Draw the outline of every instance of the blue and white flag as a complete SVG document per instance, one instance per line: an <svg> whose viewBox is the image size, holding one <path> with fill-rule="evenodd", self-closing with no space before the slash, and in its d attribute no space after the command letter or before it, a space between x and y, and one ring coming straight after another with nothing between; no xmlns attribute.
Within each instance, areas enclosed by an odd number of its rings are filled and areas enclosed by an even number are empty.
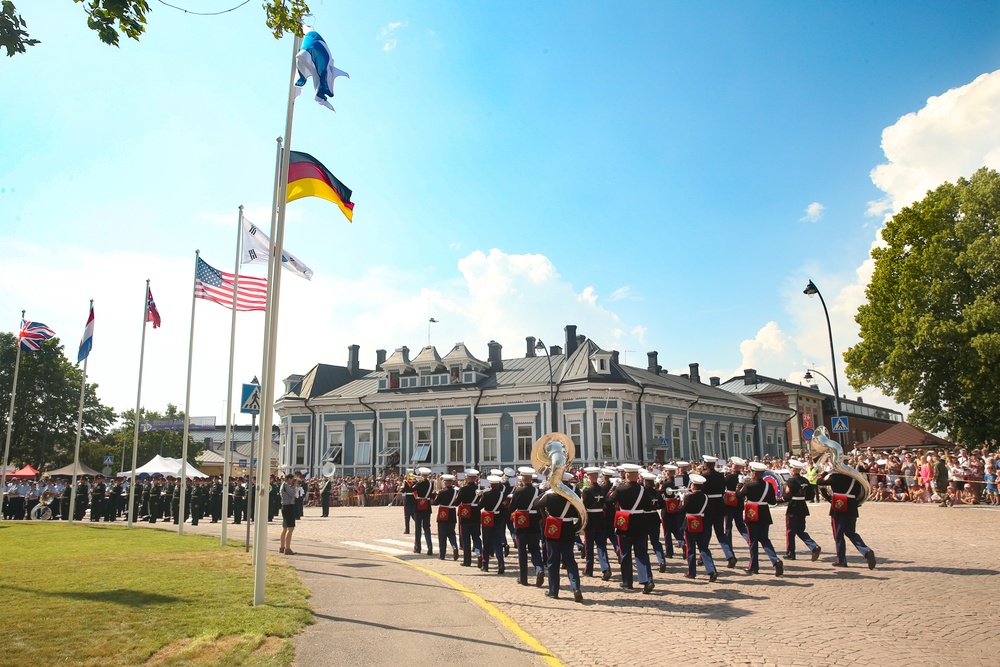
<svg viewBox="0 0 1000 667"><path fill-rule="evenodd" d="M92 304L83 336L80 343L78 355L78 364L87 358L92 348L92 342L94 331L94 312Z"/></svg>
<svg viewBox="0 0 1000 667"><path fill-rule="evenodd" d="M267 265L269 261L270 250L272 246L270 239L250 221L244 216L241 249L241 264L260 264ZM282 267L310 281L313 275L313 271L290 252L282 250Z"/></svg>
<svg viewBox="0 0 1000 667"><path fill-rule="evenodd" d="M308 78L313 78L316 92L315 100L320 104L330 109L335 110L328 99L334 96L333 88L335 79L340 76L350 78L349 74L334 67L334 61L327 45L320 35L315 30L310 30L303 38L302 47L295 57L299 77L295 83L295 97L299 95Z"/></svg>

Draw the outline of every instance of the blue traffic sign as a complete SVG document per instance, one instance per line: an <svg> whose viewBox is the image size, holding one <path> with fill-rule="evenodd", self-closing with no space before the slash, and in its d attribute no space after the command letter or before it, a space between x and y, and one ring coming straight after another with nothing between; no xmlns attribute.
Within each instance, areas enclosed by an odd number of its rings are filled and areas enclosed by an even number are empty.
<svg viewBox="0 0 1000 667"><path fill-rule="evenodd" d="M103 465L108 466L110 466L114 464L114 456L111 456L107 455L103 457Z"/></svg>
<svg viewBox="0 0 1000 667"><path fill-rule="evenodd" d="M849 433L849 426L848 417L844 416L840 417L832 417L832 431L835 433Z"/></svg>
<svg viewBox="0 0 1000 667"><path fill-rule="evenodd" d="M812 440L814 433L814 429L810 428L804 428L801 434L804 440Z"/></svg>
<svg viewBox="0 0 1000 667"><path fill-rule="evenodd" d="M242 468L246 468L247 466L247 459L239 459L238 464L238 466Z"/></svg>
<svg viewBox="0 0 1000 667"><path fill-rule="evenodd" d="M245 383L242 386L242 395L240 412L247 414L259 414L261 401L260 390L260 385Z"/></svg>

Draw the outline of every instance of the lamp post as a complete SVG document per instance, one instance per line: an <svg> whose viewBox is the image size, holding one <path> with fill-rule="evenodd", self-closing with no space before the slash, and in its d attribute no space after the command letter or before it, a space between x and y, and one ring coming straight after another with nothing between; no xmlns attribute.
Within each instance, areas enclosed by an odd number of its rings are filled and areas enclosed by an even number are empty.
<svg viewBox="0 0 1000 667"><path fill-rule="evenodd" d="M831 324L828 310L822 295L820 291L813 281L809 279L806 289L802 292L810 297L819 296L823 308L827 323L833 373L834 405L836 417L840 417L840 395L836 367L836 357L834 347ZM827 378L827 382L831 381Z"/></svg>
<svg viewBox="0 0 1000 667"><path fill-rule="evenodd" d="M541 339L538 339L535 345L535 350L544 352L547 360L549 376L550 398L551 427L553 432L558 432L558 419L555 408L554 385L554 380L550 354L547 347Z"/></svg>

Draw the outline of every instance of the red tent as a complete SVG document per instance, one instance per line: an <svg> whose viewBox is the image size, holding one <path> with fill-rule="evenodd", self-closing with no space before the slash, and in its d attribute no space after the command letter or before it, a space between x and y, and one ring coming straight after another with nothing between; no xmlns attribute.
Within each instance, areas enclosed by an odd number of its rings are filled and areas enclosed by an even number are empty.
<svg viewBox="0 0 1000 667"><path fill-rule="evenodd" d="M7 477L20 478L34 478L40 473L30 465L27 465L14 473Z"/></svg>

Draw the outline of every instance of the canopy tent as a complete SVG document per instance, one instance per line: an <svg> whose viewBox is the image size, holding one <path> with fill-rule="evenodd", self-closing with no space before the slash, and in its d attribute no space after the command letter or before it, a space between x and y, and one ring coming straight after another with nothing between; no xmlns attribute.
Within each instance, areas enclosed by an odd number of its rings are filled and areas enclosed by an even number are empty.
<svg viewBox="0 0 1000 667"><path fill-rule="evenodd" d="M67 477L72 478L74 470L73 464L54 470L45 472L44 475L51 477ZM101 473L94 470L85 464L81 462L78 469L78 474L93 477Z"/></svg>
<svg viewBox="0 0 1000 667"><path fill-rule="evenodd" d="M9 474L8 477L23 479L34 478L40 473L29 464L18 470L14 474Z"/></svg>
<svg viewBox="0 0 1000 667"><path fill-rule="evenodd" d="M156 455L148 462L135 470L136 475L140 475L144 473L148 475L157 475L179 477L183 460ZM188 463L186 470L187 477L198 478L209 477ZM127 471L118 473L118 477L130 477L133 471Z"/></svg>

